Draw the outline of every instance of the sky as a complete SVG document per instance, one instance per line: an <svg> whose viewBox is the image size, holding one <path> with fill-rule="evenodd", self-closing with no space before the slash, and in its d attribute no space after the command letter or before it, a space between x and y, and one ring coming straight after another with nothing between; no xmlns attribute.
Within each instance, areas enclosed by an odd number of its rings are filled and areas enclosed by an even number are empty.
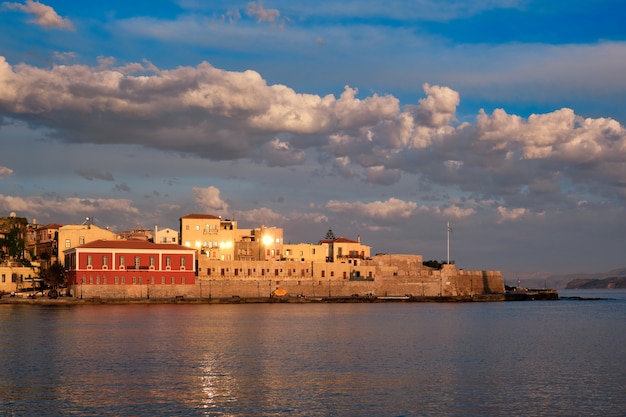
<svg viewBox="0 0 626 417"><path fill-rule="evenodd" d="M237 220L241 228L272 226L284 228L285 243L318 242L331 228L335 235L361 241L377 253L420 253L425 260L448 260L463 269L564 273L605 271L626 266L626 26L626 4L620 0L535 1L531 0L291 1L152 0L91 2L60 0L1 2L0 7L0 216L13 212L41 224L77 224L90 217L96 225L118 231L158 226L178 229L180 217L190 213L206 213Z"/></svg>

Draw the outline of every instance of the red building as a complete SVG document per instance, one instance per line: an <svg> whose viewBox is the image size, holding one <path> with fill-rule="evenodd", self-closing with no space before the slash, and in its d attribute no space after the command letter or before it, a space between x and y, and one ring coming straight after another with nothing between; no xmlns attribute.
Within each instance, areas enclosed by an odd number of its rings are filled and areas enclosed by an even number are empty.
<svg viewBox="0 0 626 417"><path fill-rule="evenodd" d="M138 240L98 240L65 251L65 266L67 270L67 285L71 287L79 284L83 286L94 285L114 286L151 285L192 285L196 284L195 250L176 244L155 244L150 242Z"/></svg>

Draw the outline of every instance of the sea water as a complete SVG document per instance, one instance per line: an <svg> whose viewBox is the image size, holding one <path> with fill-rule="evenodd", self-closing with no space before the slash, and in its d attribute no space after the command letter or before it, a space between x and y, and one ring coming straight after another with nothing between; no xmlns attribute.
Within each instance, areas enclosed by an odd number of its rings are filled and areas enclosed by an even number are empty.
<svg viewBox="0 0 626 417"><path fill-rule="evenodd" d="M561 297L594 297L602 300L563 299L556 301L465 303L295 304L215 305L0 305L0 416L342 416L626 416L626 291L606 292L561 291Z"/></svg>

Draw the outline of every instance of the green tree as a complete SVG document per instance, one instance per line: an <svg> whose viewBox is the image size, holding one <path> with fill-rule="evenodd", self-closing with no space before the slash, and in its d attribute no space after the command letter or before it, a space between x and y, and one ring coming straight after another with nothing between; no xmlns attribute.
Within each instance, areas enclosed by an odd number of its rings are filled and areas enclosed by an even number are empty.
<svg viewBox="0 0 626 417"><path fill-rule="evenodd" d="M40 272L40 276L44 281L46 285L56 290L60 287L65 285L66 281L66 272L63 266L57 261L52 264L49 268L44 269Z"/></svg>
<svg viewBox="0 0 626 417"><path fill-rule="evenodd" d="M16 228L12 228L6 236L5 238L0 239L0 247L5 248L6 252L6 255L8 255L9 259L16 260L21 260L24 258L24 254L25 244L24 240L21 236L20 229Z"/></svg>
<svg viewBox="0 0 626 417"><path fill-rule="evenodd" d="M326 234L325 239L326 240L335 240L336 238L332 230L333 229L329 229Z"/></svg>
<svg viewBox="0 0 626 417"><path fill-rule="evenodd" d="M430 260L426 261L423 261L423 265L432 268L437 269L441 269L443 264L435 260Z"/></svg>

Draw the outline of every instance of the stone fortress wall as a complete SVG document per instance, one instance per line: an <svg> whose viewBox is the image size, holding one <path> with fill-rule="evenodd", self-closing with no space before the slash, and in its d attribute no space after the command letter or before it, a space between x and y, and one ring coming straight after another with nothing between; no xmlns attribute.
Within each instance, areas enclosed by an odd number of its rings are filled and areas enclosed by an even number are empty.
<svg viewBox="0 0 626 417"><path fill-rule="evenodd" d="M366 296L389 297L410 295L418 297L470 297L479 295L504 293L504 282L500 271L480 271L458 270L454 264L446 265L439 271L422 265L422 255L385 254L375 256L370 259L350 262L245 261L211 261L200 257L198 265L199 274L196 285L141 284L121 286L111 285L77 285L71 289L75 297L125 299L148 298L152 299L167 298L267 298L279 295L287 297L337 297Z"/></svg>

